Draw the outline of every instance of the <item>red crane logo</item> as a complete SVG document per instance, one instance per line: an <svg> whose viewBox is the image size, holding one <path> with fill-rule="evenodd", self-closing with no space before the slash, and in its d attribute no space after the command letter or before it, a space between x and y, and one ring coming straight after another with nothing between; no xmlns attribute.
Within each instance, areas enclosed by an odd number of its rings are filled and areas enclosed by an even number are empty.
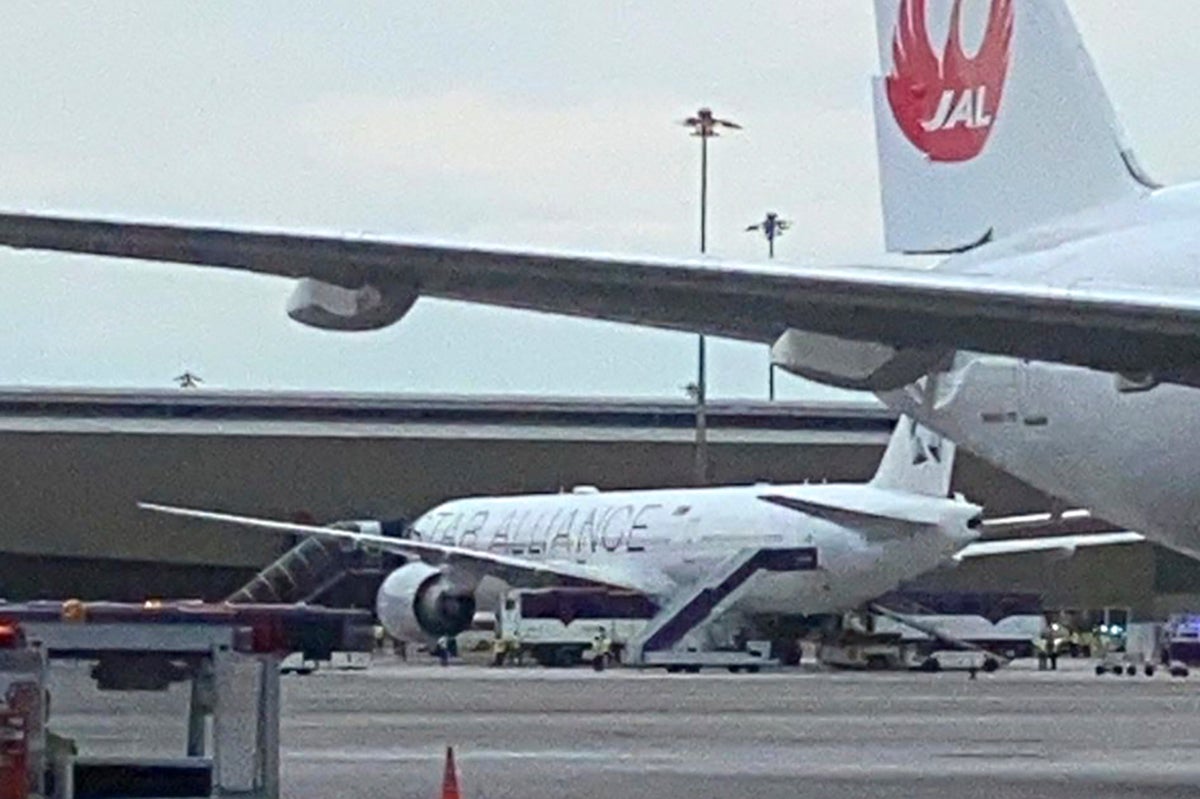
<svg viewBox="0 0 1200 799"><path fill-rule="evenodd" d="M952 8L949 32L942 57L938 57L929 39L925 0L902 0L893 43L893 71L886 79L887 98L898 124L908 140L932 160L940 162L965 162L982 153L999 110L1009 66L1010 49L1014 26L1014 0L992 0L983 42L975 56L969 58L963 50L961 28L962 0L955 0Z"/></svg>

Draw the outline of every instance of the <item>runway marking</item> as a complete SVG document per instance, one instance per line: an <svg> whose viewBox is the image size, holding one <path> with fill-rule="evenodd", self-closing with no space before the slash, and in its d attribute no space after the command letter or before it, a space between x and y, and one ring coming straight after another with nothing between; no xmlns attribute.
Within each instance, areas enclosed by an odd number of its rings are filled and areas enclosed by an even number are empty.
<svg viewBox="0 0 1200 799"><path fill-rule="evenodd" d="M468 752L456 755L459 762L529 760L591 761L610 763L619 760L644 760L643 756L632 752L615 750L542 749L536 750L476 749L472 748ZM444 758L444 749L368 749L349 751L316 750L310 749L288 750L283 753L284 759L297 760L308 762L338 762L355 763L378 762L414 762L439 761Z"/></svg>

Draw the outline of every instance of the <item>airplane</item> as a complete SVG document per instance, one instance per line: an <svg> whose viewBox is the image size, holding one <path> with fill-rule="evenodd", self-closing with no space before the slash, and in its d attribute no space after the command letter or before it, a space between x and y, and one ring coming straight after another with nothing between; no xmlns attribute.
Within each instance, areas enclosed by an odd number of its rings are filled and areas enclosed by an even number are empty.
<svg viewBox="0 0 1200 799"><path fill-rule="evenodd" d="M385 578L377 592L376 612L387 633L402 641L427 641L467 630L479 607L496 607L505 588L560 585L636 592L653 600L659 611L644 634L648 649L669 649L690 634L712 647L714 630L728 630L769 618L811 619L853 609L936 567L973 558L1025 552L1070 552L1079 547L1133 543L1144 539L1131 532L975 543L982 525L981 507L949 493L955 446L903 417L895 427L873 480L864 484L758 485L609 492L583 487L569 493L454 499L419 516L402 538L380 535L367 523L317 526L145 502L141 508L173 516L272 532L329 538L400 554L408 561Z"/></svg>
<svg viewBox="0 0 1200 799"><path fill-rule="evenodd" d="M1200 551L1200 316L1200 184L1160 187L1140 168L1063 0L875 0L882 74L874 84L886 243L892 251L941 257L934 269L740 264L713 259L640 258L442 243L108 221L24 213L0 214L0 245L227 268L297 278L287 313L300 323L328 330L370 330L396 323L422 295L768 343L778 368L832 385L875 392L885 402L1052 496L1188 554Z"/></svg>

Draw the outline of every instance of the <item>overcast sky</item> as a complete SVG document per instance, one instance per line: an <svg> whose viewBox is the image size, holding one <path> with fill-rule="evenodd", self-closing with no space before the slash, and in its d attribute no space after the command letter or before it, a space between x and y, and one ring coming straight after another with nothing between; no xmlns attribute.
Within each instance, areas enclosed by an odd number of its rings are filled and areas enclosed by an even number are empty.
<svg viewBox="0 0 1200 799"><path fill-rule="evenodd" d="M871 2L817 0L743 3L603 2L341 3L309 2L38 2L7 2L0 32L0 207L110 216L355 232L662 255L692 255L697 245L698 145L677 122L704 103L745 125L745 131L714 142L711 162L710 253L746 261L766 258L765 242L742 229L773 209L797 222L778 247L783 259L876 262L882 258L869 78L877 69ZM186 368L215 388L673 396L694 376L694 338L424 299L398 326L372 334L329 334L293 324L283 312L290 281L212 270L0 250L4 279L0 384L165 387ZM1077 0L1070 4L1144 165L1160 180L1181 181L1200 173L1198 4L1167 0ZM711 347L712 396L764 396L766 347L718 342ZM792 380L786 396L830 395Z"/></svg>

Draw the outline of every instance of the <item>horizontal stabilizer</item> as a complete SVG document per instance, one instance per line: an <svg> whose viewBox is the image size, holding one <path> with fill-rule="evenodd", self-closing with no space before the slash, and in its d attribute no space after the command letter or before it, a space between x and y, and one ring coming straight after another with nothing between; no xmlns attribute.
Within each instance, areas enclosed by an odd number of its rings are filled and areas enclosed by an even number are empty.
<svg viewBox="0 0 1200 799"><path fill-rule="evenodd" d="M931 517L923 519L920 515L904 516L878 513L867 510L828 504L776 494L759 496L763 501L862 532L868 539L879 540L904 539L918 533L938 529L937 520Z"/></svg>
<svg viewBox="0 0 1200 799"><path fill-rule="evenodd" d="M1144 542L1146 538L1138 533L1125 531L1123 532L1082 535L1058 536L989 541L971 543L955 554L954 560L960 561L982 557L1021 554L1035 552L1050 554L1071 555L1079 548L1120 545Z"/></svg>

